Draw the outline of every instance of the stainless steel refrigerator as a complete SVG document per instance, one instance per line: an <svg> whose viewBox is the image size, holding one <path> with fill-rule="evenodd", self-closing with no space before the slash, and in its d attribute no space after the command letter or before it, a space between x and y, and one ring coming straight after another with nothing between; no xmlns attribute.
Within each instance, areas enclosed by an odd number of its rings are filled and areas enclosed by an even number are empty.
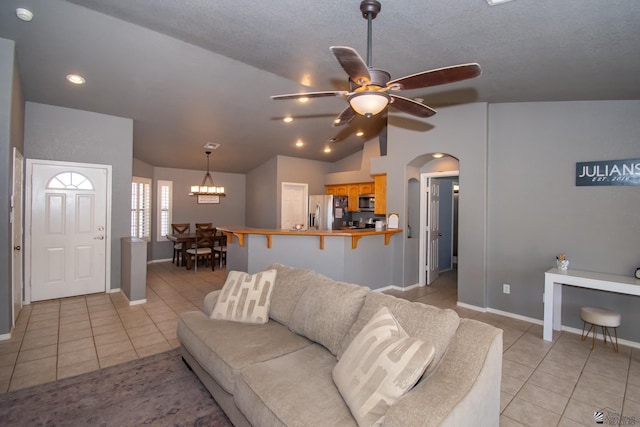
<svg viewBox="0 0 640 427"><path fill-rule="evenodd" d="M308 229L327 230L336 230L348 225L348 196L319 195L309 195L309 212Z"/></svg>

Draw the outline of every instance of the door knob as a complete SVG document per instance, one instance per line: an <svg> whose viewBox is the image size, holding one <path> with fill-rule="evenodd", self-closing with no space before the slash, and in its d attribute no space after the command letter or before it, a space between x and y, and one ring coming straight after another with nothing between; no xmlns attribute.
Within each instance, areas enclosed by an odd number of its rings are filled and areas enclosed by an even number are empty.
<svg viewBox="0 0 640 427"><path fill-rule="evenodd" d="M14 245L14 250L19 251L21 250L21 246L20 245L16 245L15 247Z"/></svg>

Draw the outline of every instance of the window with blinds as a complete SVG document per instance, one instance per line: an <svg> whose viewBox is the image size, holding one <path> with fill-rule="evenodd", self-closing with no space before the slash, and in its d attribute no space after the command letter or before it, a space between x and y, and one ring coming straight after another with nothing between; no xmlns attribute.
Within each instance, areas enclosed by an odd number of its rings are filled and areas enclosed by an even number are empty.
<svg viewBox="0 0 640 427"><path fill-rule="evenodd" d="M157 222L158 226L157 241L167 241L166 235L171 233L172 211L172 181L165 181L159 180L157 186L158 193L157 201L158 205L157 208Z"/></svg>
<svg viewBox="0 0 640 427"><path fill-rule="evenodd" d="M146 240L150 240L151 206L151 179L138 177L132 177L131 202L131 236L140 238Z"/></svg>

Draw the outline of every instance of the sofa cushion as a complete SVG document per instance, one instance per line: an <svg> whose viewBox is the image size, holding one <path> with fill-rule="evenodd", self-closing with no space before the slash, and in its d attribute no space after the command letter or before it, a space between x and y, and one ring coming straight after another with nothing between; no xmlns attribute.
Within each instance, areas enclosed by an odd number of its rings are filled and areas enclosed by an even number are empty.
<svg viewBox="0 0 640 427"><path fill-rule="evenodd" d="M313 344L298 351L273 359L246 367L241 371L236 384L234 400L249 422L256 426L356 426L355 421L332 380L331 373L336 363L335 357L321 345Z"/></svg>
<svg viewBox="0 0 640 427"><path fill-rule="evenodd" d="M342 343L341 350L337 355L339 359L351 342L364 326L382 306L388 307L399 323L409 336L420 339L433 345L435 350L434 359L427 369L425 375L430 375L437 367L459 325L460 319L457 313L450 309L442 309L416 302L409 301L378 292L371 292L366 295L366 300L353 326L349 331Z"/></svg>
<svg viewBox="0 0 640 427"><path fill-rule="evenodd" d="M303 348L311 344L307 339L293 333L285 326L273 321L263 324L249 324L211 319L201 312L194 311L180 314L178 322L177 335L179 340L188 350L198 362L220 385L227 393L233 393L238 372L245 366L283 355Z"/></svg>
<svg viewBox="0 0 640 427"><path fill-rule="evenodd" d="M268 322L271 298L277 271L273 269L264 271L251 275L247 273L238 271L230 271L212 312L210 316L213 319L235 321L235 322L263 324Z"/></svg>
<svg viewBox="0 0 640 427"><path fill-rule="evenodd" d="M366 294L370 292L368 288L356 285L338 282L314 272L309 278L310 282L294 309L289 327L293 331L323 345L335 355L340 350L342 341L356 319L364 301Z"/></svg>
<svg viewBox="0 0 640 427"><path fill-rule="evenodd" d="M313 272L309 270L300 269L287 267L281 264L273 264L266 268L277 270L277 275L273 291L271 305L269 314L271 318L285 325L289 325L293 311L308 283Z"/></svg>
<svg viewBox="0 0 640 427"><path fill-rule="evenodd" d="M352 341L333 370L333 379L359 426L380 425L389 407L416 384L433 358L435 347L416 338L412 338L403 330L387 307L382 307L369 321Z"/></svg>

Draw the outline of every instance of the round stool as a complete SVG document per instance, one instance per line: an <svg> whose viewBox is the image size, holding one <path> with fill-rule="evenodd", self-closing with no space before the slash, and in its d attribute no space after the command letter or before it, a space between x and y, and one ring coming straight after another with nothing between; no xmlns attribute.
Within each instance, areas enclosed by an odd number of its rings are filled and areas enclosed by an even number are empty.
<svg viewBox="0 0 640 427"><path fill-rule="evenodd" d="M581 318L583 321L583 327L582 338L583 342L593 330L592 351L595 346L596 334L598 325L602 328L602 332L605 345L606 345L607 334L608 335L615 351L618 351L617 327L621 325L621 314L617 312L603 308L589 307L582 307L580 311ZM613 327L615 336L615 344L608 329ZM588 322L591 326L585 335L585 329Z"/></svg>

